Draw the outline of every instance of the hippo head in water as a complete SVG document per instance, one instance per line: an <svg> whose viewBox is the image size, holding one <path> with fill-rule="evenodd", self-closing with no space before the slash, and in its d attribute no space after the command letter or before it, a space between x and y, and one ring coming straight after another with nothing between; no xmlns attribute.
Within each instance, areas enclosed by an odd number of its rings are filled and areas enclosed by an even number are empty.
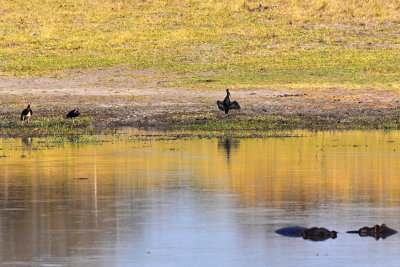
<svg viewBox="0 0 400 267"><path fill-rule="evenodd" d="M378 225L373 226L375 227L364 227L360 228L358 232L360 236L371 236L375 237L379 236L380 228L380 226ZM386 225L384 223L382 226L386 227Z"/></svg>
<svg viewBox="0 0 400 267"><path fill-rule="evenodd" d="M360 237L361 236L363 237L368 236L373 237L377 240L380 238L384 239L389 236L393 235L397 233L397 231L386 226L386 224L382 224L381 226L377 225L376 225L372 227L368 227L366 226L361 228L357 231L347 231L347 233L358 233Z"/></svg>
<svg viewBox="0 0 400 267"><path fill-rule="evenodd" d="M303 239L308 239L314 241L322 241L330 238L335 239L337 236L337 232L335 231L329 231L328 229L324 228L312 227L314 228L310 228L303 231L302 234Z"/></svg>
<svg viewBox="0 0 400 267"><path fill-rule="evenodd" d="M338 236L336 231L329 231L328 229L324 228L315 227L311 228L307 228L298 226L293 226L291 227L287 227L274 231L278 234L289 237L301 237L308 240L315 241L323 241L331 238L334 239Z"/></svg>

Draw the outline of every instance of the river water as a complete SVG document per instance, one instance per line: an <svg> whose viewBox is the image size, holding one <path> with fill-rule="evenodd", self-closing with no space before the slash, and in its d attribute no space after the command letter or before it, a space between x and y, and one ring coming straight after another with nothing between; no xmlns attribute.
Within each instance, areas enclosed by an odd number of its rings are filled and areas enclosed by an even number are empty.
<svg viewBox="0 0 400 267"><path fill-rule="evenodd" d="M400 234L377 240L372 237L362 237L344 232L383 223L400 231L400 178L397 172L400 166L400 132L369 131L313 132L295 132L302 137L238 139L183 139L151 138L138 140L134 138L106 136L100 137L104 142L90 144L64 143L43 139L0 139L0 266L397 266L400 259ZM324 227L338 232L337 238L319 242L278 235L274 230L295 225L306 227Z"/></svg>

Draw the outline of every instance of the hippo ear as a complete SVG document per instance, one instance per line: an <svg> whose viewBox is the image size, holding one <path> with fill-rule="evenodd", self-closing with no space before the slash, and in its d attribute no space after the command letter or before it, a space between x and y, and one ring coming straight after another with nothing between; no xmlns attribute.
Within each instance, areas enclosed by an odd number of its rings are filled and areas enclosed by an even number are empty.
<svg viewBox="0 0 400 267"><path fill-rule="evenodd" d="M381 227L382 228L386 228L387 227L386 224L382 224Z"/></svg>
<svg viewBox="0 0 400 267"><path fill-rule="evenodd" d="M333 239L337 238L337 232L335 231L331 231L331 238Z"/></svg>

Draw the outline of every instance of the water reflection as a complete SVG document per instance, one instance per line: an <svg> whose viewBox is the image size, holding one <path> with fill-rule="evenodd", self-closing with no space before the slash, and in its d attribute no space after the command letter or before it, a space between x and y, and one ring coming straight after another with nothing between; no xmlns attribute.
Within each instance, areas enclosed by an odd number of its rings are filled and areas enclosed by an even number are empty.
<svg viewBox="0 0 400 267"><path fill-rule="evenodd" d="M133 266L202 266L206 265L245 266L251 265L288 266L334 266L338 259L354 266L365 266L375 257L388 259L388 266L400 260L397 250L400 241L394 236L374 246L374 255L364 255L376 240L358 238L344 233L349 229L359 229L360 225L373 225L377 222L384 222L395 229L399 228L398 214L400 210L400 181L397 176L400 161L399 132L357 132L303 133L304 138L277 138L233 140L225 139L163 140L115 140L110 136L101 144L85 145L69 143L61 144L43 139L24 140L18 139L0 139L1 154L6 155L0 159L0 260L3 265L16 265ZM339 231L339 238L322 242L305 242L300 238L290 238L275 234L274 230L293 225L313 226L320 225ZM357 254L366 256L356 259ZM315 257L316 253L325 257Z"/></svg>
<svg viewBox="0 0 400 267"><path fill-rule="evenodd" d="M231 151L232 148L235 152L239 147L240 140L238 139L224 138L218 140L218 146L219 150L224 151L226 154L227 162L228 164L230 163Z"/></svg>
<svg viewBox="0 0 400 267"><path fill-rule="evenodd" d="M34 138L28 137L22 137L21 140L22 145L29 147L31 146L33 139Z"/></svg>

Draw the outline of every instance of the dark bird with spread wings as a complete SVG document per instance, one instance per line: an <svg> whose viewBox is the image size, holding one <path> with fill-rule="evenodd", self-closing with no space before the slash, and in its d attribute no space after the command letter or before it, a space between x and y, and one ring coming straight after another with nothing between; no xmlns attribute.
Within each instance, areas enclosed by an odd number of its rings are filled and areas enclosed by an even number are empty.
<svg viewBox="0 0 400 267"><path fill-rule="evenodd" d="M229 89L226 89L226 92L227 94L224 100L222 101L217 101L218 108L223 111L225 111L225 114L228 114L229 110L234 109L240 109L240 105L235 101L231 102L230 99L230 94Z"/></svg>

